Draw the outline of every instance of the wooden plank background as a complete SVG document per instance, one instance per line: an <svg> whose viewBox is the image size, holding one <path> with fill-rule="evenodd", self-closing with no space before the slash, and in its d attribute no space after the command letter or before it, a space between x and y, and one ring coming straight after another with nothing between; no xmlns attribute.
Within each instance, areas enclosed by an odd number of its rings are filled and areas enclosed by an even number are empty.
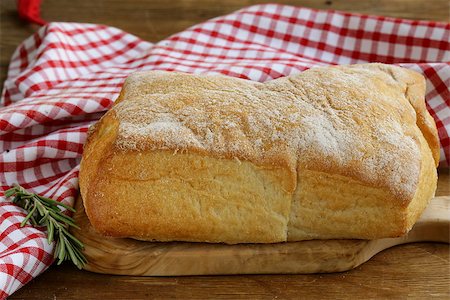
<svg viewBox="0 0 450 300"><path fill-rule="evenodd" d="M13 295L10 299L91 299L194 298L198 299L217 298L261 298L265 299L306 298L334 299L339 298L430 298L450 298L450 279L449 246L445 244L417 243L393 248L379 254L367 263L349 272L333 274L299 275L206 276L198 277L142 277L101 275L78 270L68 263L58 267L54 266ZM150 41L155 42L195 24L217 16L223 15L252 4L274 2L323 9L332 9L413 19L433 20L449 22L450 1L446 0L296 0L283 1L267 0L171 0L161 1L131 0L43 0L42 17L48 21L64 21L100 23L117 27ZM38 27L28 25L18 19L15 9L15 0L0 0L0 82L4 82L10 57L19 43L35 31ZM448 170L441 170L438 195L450 195L450 179Z"/></svg>

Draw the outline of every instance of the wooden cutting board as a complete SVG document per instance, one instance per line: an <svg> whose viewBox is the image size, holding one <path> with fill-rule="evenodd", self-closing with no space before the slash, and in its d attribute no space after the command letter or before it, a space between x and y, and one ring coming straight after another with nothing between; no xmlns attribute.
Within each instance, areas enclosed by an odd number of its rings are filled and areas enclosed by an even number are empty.
<svg viewBox="0 0 450 300"><path fill-rule="evenodd" d="M324 273L344 271L354 268L365 262L382 250L401 244L426 241L450 243L450 196L434 198L414 227L407 235L402 237L373 240L317 240L271 244L245 244L233 245L177 242L168 243L144 242L131 239L105 237L97 233L91 225L84 211L81 198L77 199L76 206L77 211L74 216L81 229L73 230L73 234L86 245L84 252L89 262L84 268L93 272L111 274L148 276L208 275L239 274L272 274L295 273Z"/></svg>

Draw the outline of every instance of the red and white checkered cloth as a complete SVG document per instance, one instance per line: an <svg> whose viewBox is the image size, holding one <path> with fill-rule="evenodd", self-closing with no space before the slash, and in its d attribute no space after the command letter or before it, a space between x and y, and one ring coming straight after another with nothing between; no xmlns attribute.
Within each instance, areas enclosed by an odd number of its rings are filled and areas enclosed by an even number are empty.
<svg viewBox="0 0 450 300"><path fill-rule="evenodd" d="M125 78L136 70L163 70L199 73L219 73L259 81L264 81L291 74L322 65L380 62L396 64L421 72L427 79L427 107L438 125L441 147L441 164L446 165L450 162L450 28L449 24L378 17L269 4L253 6L190 28L156 44L152 44L118 29L100 25L69 23L51 23L23 42L12 57L1 100L0 115L0 193L16 182L37 193L71 204L77 192L78 167L87 130L113 103ZM25 215L23 210L0 198L0 293L4 298L38 275L52 263L53 245L48 245L43 232L30 226L23 228L19 226Z"/></svg>

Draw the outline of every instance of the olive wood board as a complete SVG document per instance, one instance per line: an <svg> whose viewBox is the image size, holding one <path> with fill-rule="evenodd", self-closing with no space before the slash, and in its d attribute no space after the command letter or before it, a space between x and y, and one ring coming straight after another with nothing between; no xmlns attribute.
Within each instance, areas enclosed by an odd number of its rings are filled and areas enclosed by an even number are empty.
<svg viewBox="0 0 450 300"><path fill-rule="evenodd" d="M450 243L450 196L434 197L425 211L409 233L403 237L372 240L315 240L269 244L239 244L235 245L181 242L147 242L124 238L115 238L102 236L94 230L85 213L81 198L76 201L74 218L80 229L73 230L73 234L85 245L84 253L89 263L83 268L93 272L109 274L143 276L221 275L230 274L286 274L327 273L345 271L352 269L362 264L381 251L397 245L416 242L435 242Z"/></svg>

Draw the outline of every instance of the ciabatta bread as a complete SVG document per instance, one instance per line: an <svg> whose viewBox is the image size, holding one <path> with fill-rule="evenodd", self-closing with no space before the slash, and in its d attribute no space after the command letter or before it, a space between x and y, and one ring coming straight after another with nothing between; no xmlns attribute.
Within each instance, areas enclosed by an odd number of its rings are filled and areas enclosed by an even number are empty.
<svg viewBox="0 0 450 300"><path fill-rule="evenodd" d="M410 229L434 194L437 182L436 166L440 160L436 127L424 104L425 81L420 74L399 67L377 64L359 65L316 68L294 75L262 83L216 75L197 75L156 71L135 73L128 78L116 103L91 130L84 150L80 174L80 188L86 212L94 228L105 235L160 241L186 241L240 243L260 243L339 238L372 239L403 235Z"/></svg>

